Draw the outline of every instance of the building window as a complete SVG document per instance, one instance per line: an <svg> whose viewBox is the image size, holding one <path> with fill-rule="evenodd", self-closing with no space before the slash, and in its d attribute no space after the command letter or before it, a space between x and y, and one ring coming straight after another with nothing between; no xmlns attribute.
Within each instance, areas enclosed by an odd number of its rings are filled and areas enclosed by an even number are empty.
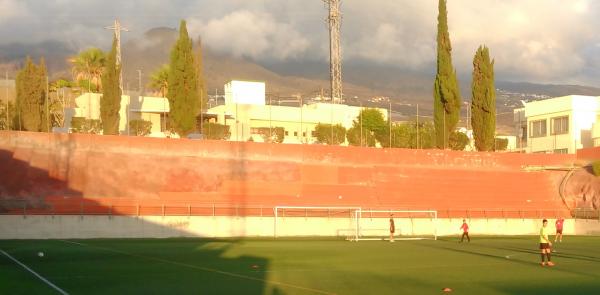
<svg viewBox="0 0 600 295"><path fill-rule="evenodd" d="M547 136L547 121L545 120L539 120L535 121L530 122L530 137L534 138L539 137L543 137Z"/></svg>
<svg viewBox="0 0 600 295"><path fill-rule="evenodd" d="M554 150L554 154L568 154L568 149L566 148L562 149L556 149Z"/></svg>
<svg viewBox="0 0 600 295"><path fill-rule="evenodd" d="M306 137L306 132L303 132L303 137Z"/></svg>
<svg viewBox="0 0 600 295"><path fill-rule="evenodd" d="M289 136L289 131L285 131L285 136Z"/></svg>
<svg viewBox="0 0 600 295"><path fill-rule="evenodd" d="M554 135L567 134L569 133L569 116L564 116L566 117L562 117L552 118L552 134Z"/></svg>
<svg viewBox="0 0 600 295"><path fill-rule="evenodd" d="M294 133L295 138L296 137L298 136L298 132L296 130Z"/></svg>

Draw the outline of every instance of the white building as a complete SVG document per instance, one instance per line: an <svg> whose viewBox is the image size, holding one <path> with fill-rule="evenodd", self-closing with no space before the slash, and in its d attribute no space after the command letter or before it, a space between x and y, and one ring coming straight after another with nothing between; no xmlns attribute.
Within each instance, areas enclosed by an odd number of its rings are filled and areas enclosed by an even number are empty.
<svg viewBox="0 0 600 295"><path fill-rule="evenodd" d="M594 124L592 128L592 137L593 147L600 147L600 117Z"/></svg>
<svg viewBox="0 0 600 295"><path fill-rule="evenodd" d="M524 108L515 110L514 122L517 130L517 138L521 133L527 136L521 139L521 149L528 153L576 153L577 149L593 147L593 127L600 115L600 97L573 95L526 103ZM596 138L600 139L600 130L596 130Z"/></svg>
<svg viewBox="0 0 600 295"><path fill-rule="evenodd" d="M146 97L140 96L132 98L133 97L124 94L121 98L121 107L119 113L120 117L119 124L119 130L120 134L125 135L131 134L128 122L132 120L141 119L152 122L150 137L165 137L165 125L169 110L169 103L167 98L157 97ZM70 130L72 117L80 117L93 120L100 120L100 101L103 94L95 93L84 93L75 99L75 103L76 107L65 109L65 124L64 129Z"/></svg>
<svg viewBox="0 0 600 295"><path fill-rule="evenodd" d="M229 82L224 86L225 100L225 104L232 104L255 105L265 105L266 87L264 82L240 81L234 80Z"/></svg>
<svg viewBox="0 0 600 295"><path fill-rule="evenodd" d="M291 106L267 105L266 100L265 82L231 81L225 85L225 104L210 108L204 115L204 120L210 118L218 123L229 126L230 136L229 140L236 141L247 141L251 139L257 142L265 141L261 130L280 127L284 129L283 143L316 143L314 131L318 123L340 125L347 129L351 128L355 119L359 116L362 108L348 105L327 103L305 104L297 107ZM159 97L131 97L123 94L121 104L119 130L122 135L134 134L129 129L128 123L132 120L141 119L152 122L150 137L177 137L177 135L167 131L166 123L170 109L168 99ZM91 93L85 93L75 99L76 107L65 110L65 129L70 130L72 117L100 120L100 104L101 94ZM388 111L384 109L378 109L386 121L388 117Z"/></svg>
<svg viewBox="0 0 600 295"><path fill-rule="evenodd" d="M262 128L272 128L281 127L285 130L283 143L299 144L304 143L315 143L316 139L313 132L317 124L321 123L326 124L341 125L347 129L351 128L354 120L358 117L362 108L348 105L327 103L305 104L297 107L289 106L267 105L265 94L265 83L258 82L233 81L225 85L225 104L208 109L207 114L215 116L218 123L230 126L231 141L248 141L251 137L253 141L263 141L262 137L257 131ZM387 110L379 109L387 121L388 115Z"/></svg>

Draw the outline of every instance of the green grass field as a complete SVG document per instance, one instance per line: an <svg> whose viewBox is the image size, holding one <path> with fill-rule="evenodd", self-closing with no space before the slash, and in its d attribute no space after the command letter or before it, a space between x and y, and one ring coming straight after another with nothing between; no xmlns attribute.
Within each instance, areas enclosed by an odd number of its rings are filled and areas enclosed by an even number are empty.
<svg viewBox="0 0 600 295"><path fill-rule="evenodd" d="M600 294L600 237L566 237L562 244L557 245L553 260L558 264L552 268L539 266L537 237L475 237L471 243L458 244L456 239L387 242L379 241L351 242L333 239L289 239L281 240L263 239L225 240L205 239L144 239L0 241L0 248L69 294L324 294L443 294L442 289L449 286L453 294ZM0 255L0 294L60 294L45 283L4 255ZM44 257L37 257L40 251L44 251Z"/></svg>

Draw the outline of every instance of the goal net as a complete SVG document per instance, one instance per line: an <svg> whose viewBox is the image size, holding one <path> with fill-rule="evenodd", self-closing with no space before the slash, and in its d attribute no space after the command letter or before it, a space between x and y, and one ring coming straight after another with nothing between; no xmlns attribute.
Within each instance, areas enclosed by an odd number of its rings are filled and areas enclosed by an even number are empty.
<svg viewBox="0 0 600 295"><path fill-rule="evenodd" d="M361 207L323 207L289 206L276 206L274 209L274 237L290 236L336 236L350 238L355 235L356 229L356 220L357 216L356 212L360 212Z"/></svg>
<svg viewBox="0 0 600 295"><path fill-rule="evenodd" d="M370 240L386 240L390 239L390 219L394 219L394 224L395 230L393 236L394 240L437 239L437 211L429 210L416 211L414 210L356 210L354 219L355 223L354 232L350 239L351 241Z"/></svg>

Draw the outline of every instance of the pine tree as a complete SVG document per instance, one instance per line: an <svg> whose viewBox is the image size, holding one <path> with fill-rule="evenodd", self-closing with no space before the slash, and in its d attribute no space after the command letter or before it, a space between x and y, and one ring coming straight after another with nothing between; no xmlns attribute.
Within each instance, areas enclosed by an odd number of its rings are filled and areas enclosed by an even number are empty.
<svg viewBox="0 0 600 295"><path fill-rule="evenodd" d="M473 99L471 107L472 116L471 123L472 124L476 148L480 151L490 151L495 149L494 144L495 139L496 117L496 100L494 78L494 61L490 59L488 47L480 46L477 51L472 62L474 67L472 77L472 95Z"/></svg>
<svg viewBox="0 0 600 295"><path fill-rule="evenodd" d="M170 113L171 125L175 131L182 137L187 135L196 129L196 117L199 111L200 105L198 82L198 71L195 67L194 57L192 49L192 41L189 36L186 26L186 22L182 19L180 27L180 36L172 50L170 60L169 87L167 96L170 104Z"/></svg>
<svg viewBox="0 0 600 295"><path fill-rule="evenodd" d="M434 88L434 118L436 134L436 143L438 148L444 148L448 147L448 140L450 135L454 130L459 120L461 101L459 87L455 69L453 67L451 53L452 49L448 30L446 0L439 0L438 30L437 41L437 73Z"/></svg>
<svg viewBox="0 0 600 295"><path fill-rule="evenodd" d="M27 57L24 68L17 74L16 81L16 91L17 119L18 129L22 130L38 132L46 129L44 120L45 116L45 90L46 72L43 58L39 67L33 63L30 57Z"/></svg>
<svg viewBox="0 0 600 295"><path fill-rule="evenodd" d="M112 48L106 60L106 67L102 76L103 94L100 103L100 114L102 122L103 135L119 135L119 124L120 118L119 113L121 106L121 97L122 95L120 87L120 65L117 64L117 54L116 50L117 44L116 36L113 40Z"/></svg>

